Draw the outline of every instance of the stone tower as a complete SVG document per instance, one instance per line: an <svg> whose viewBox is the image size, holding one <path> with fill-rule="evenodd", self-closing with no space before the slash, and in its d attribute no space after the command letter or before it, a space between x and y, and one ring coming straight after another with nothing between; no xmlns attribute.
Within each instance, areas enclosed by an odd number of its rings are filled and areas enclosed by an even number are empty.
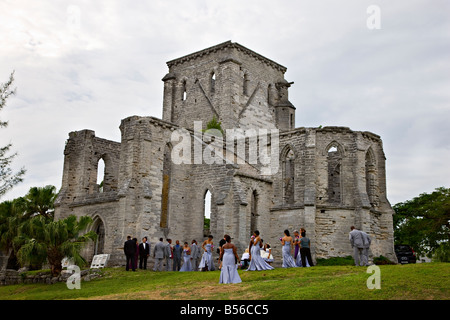
<svg viewBox="0 0 450 320"><path fill-rule="evenodd" d="M226 234L230 234L241 253L247 247L251 233L255 229L260 230L263 240L271 244L276 264L281 263L281 246L278 239L286 228L290 230L305 228L311 241L314 258L322 258L351 255L348 233L352 224L372 235L372 256L384 255L394 261L392 216L393 212L386 195L385 160L381 138L374 133L353 131L345 127L308 128L295 126L295 108L288 98L288 91L292 83L284 79L285 67L239 44L229 41L167 62L168 72L163 78L163 119L147 116L132 116L120 121L121 143L98 138L92 130L71 131L65 150L64 166L61 190L56 203L56 219L70 214L91 216L95 221L91 229L99 234L99 240L85 251L89 260L96 253L110 253L112 264L124 264L123 244L128 234L139 239L146 235L153 244L162 236L189 242L194 238L201 243L205 236L204 224L205 194L211 192L211 220L208 232L213 235L216 243ZM269 175L261 174L259 167L247 160L239 162L196 162L193 155L200 130L195 131L195 121L201 121L203 130L214 117L221 122L223 129L278 129L277 170ZM192 148L183 150L191 161L176 163L172 160L179 140L172 137L182 131ZM102 187L97 179L100 160L105 164ZM200 144L201 152L212 147L220 151L222 147L210 142ZM247 154L252 146L249 139L245 145ZM275 143L271 140L267 142L273 152Z"/></svg>

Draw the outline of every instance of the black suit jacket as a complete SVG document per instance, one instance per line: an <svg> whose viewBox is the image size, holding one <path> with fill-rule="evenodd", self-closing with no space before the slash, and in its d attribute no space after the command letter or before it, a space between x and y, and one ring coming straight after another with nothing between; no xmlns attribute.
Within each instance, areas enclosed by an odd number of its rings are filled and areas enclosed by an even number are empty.
<svg viewBox="0 0 450 320"><path fill-rule="evenodd" d="M134 255L136 252L136 242L130 239L131 240L127 240L124 244L124 253L127 255Z"/></svg>
<svg viewBox="0 0 450 320"><path fill-rule="evenodd" d="M146 243L145 248L145 250L142 242L141 244L140 242L139 247L139 255L142 256L146 256L150 254L150 247L148 243Z"/></svg>

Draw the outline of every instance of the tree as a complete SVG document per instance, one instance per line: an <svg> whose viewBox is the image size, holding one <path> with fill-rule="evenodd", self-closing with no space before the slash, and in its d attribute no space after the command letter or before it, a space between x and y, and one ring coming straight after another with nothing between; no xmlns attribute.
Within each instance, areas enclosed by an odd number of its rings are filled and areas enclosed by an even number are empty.
<svg viewBox="0 0 450 320"><path fill-rule="evenodd" d="M13 160L17 155L17 153L13 153L12 155L7 155L12 145L11 142L5 146L0 148L0 197L17 184L23 181L23 176L25 173L25 169L21 168L18 172L14 173L10 166ZM14 72L12 72L9 79L6 83L0 84L0 112L6 104L7 100L10 96L15 94L16 90L11 90L11 87L14 80ZM0 120L0 128L8 126L8 122L4 122Z"/></svg>
<svg viewBox="0 0 450 320"><path fill-rule="evenodd" d="M51 273L55 276L61 273L62 267L61 262L64 257L73 259L75 264L81 265L86 263L85 259L81 256L80 252L83 246L87 241L96 239L96 233L92 231L84 233L82 232L93 222L92 218L85 216L80 217L79 221L74 214L64 219L56 221L49 221L45 216L37 216L29 220L28 223L23 224L20 231L22 237L26 238L25 242L17 252L17 256L21 264L26 264L31 262L35 256L46 257L51 267Z"/></svg>
<svg viewBox="0 0 450 320"><path fill-rule="evenodd" d="M0 249L4 252L5 256L3 264L0 269L6 269L9 261L16 257L14 250L18 243L17 244L18 231L20 226L24 221L25 202L23 198L19 198L12 201L7 201L0 203Z"/></svg>
<svg viewBox="0 0 450 320"><path fill-rule="evenodd" d="M56 187L51 185L43 187L32 187L24 198L26 202L26 214L29 216L40 215L53 220L54 214L54 202L57 196Z"/></svg>
<svg viewBox="0 0 450 320"><path fill-rule="evenodd" d="M414 250L420 254L430 254L443 243L450 241L450 188L440 187L430 194L424 193L412 199L405 202L396 204L393 208L395 212L393 217L394 223L394 236L396 244L408 244L412 246Z"/></svg>

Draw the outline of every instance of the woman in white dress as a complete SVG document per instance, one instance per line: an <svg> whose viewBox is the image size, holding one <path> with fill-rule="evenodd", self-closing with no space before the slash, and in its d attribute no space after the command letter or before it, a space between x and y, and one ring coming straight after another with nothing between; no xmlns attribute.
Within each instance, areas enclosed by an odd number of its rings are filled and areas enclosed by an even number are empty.
<svg viewBox="0 0 450 320"><path fill-rule="evenodd" d="M191 250L187 242L184 242L183 252L182 256L183 260L183 264L179 271L181 272L186 271L193 271L192 268L191 259L190 261L191 254Z"/></svg>
<svg viewBox="0 0 450 320"><path fill-rule="evenodd" d="M236 247L231 243L231 239L229 235L225 236L226 243L222 247L220 258L222 262L222 266L220 276L219 283L238 283L242 282L237 270L237 262L239 261L239 257L237 253Z"/></svg>
<svg viewBox="0 0 450 320"><path fill-rule="evenodd" d="M209 235L207 240L203 241L202 248L204 251L202 258L198 267L201 271L214 271L215 267L213 261L212 253L213 245L213 236Z"/></svg>
<svg viewBox="0 0 450 320"><path fill-rule="evenodd" d="M260 234L258 230L255 231L254 232L254 240L253 238L250 244L251 244L250 255L250 264L248 269L246 270L249 271L270 270L275 269L267 263L261 256L260 250L261 246L261 240L259 234Z"/></svg>
<svg viewBox="0 0 450 320"><path fill-rule="evenodd" d="M285 268L297 267L296 263L292 256L291 255L291 250L293 246L293 240L288 230L283 231L285 235L284 237L280 239L283 246L282 249L282 254L283 260L282 267Z"/></svg>

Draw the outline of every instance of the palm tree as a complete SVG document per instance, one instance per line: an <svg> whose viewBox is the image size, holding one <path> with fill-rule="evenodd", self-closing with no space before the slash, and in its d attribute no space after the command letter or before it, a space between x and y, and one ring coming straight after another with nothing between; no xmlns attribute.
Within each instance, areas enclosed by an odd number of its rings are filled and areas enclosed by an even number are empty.
<svg viewBox="0 0 450 320"><path fill-rule="evenodd" d="M40 215L49 218L53 219L54 213L54 202L57 196L56 187L51 185L43 187L32 187L24 198L25 198L27 205L27 215L29 216Z"/></svg>
<svg viewBox="0 0 450 320"><path fill-rule="evenodd" d="M24 243L17 252L18 260L23 264L30 263L36 255L46 257L51 267L51 271L52 275L57 276L62 270L61 262L64 257L72 258L75 264L82 265L86 263L85 259L80 254L82 247L90 240L95 240L97 236L95 232L91 231L86 233L82 232L93 222L92 218L85 216L80 217L79 220L73 215L61 220L55 221L50 221L44 216L40 215L33 218L24 223L21 228L21 236L26 239Z"/></svg>
<svg viewBox="0 0 450 320"><path fill-rule="evenodd" d="M5 201L0 204L0 248L5 254L4 262L0 269L6 269L8 262L11 258L14 259L15 255L15 250L14 252L16 238L18 235L18 231L19 227L23 222L25 218L23 214L25 210L25 202L23 198L19 198L11 201Z"/></svg>

